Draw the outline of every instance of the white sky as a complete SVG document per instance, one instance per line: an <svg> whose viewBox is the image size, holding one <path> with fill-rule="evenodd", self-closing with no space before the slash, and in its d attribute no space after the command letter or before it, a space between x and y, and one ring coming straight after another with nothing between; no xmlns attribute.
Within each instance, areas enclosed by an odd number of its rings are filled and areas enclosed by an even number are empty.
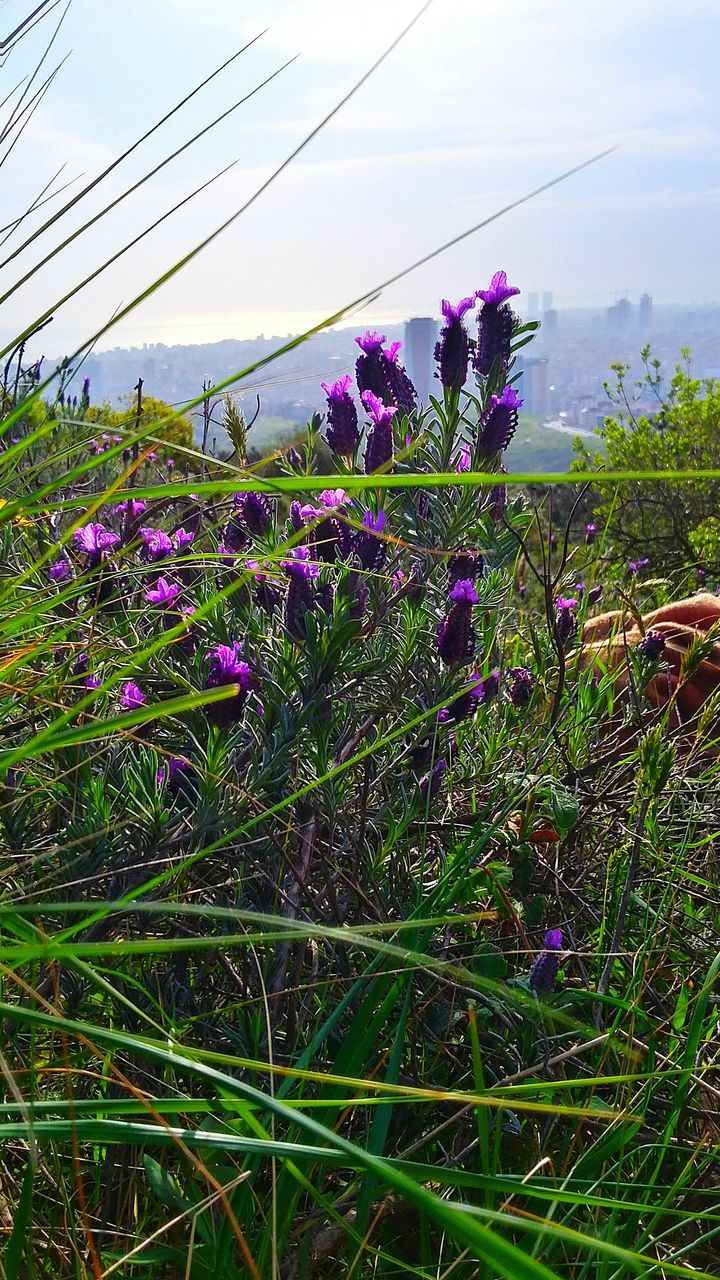
<svg viewBox="0 0 720 1280"><path fill-rule="evenodd" d="M437 311L440 296L459 297L481 286L499 266L525 291L553 289L557 305L608 304L617 292L651 292L658 302L710 301L720 297L719 77L720 9L716 0L603 0L436 0L401 46L263 198L184 272L109 334L100 346L130 345L146 341L189 342L295 331L331 312L498 207L607 146L618 145L615 154L475 236L386 291L368 315L383 322ZM269 26L269 31L83 203L84 216L95 211L294 54L301 55L291 67L17 291L0 309L2 345L68 288L198 184L236 158L233 170L164 224L57 314L45 344L54 354L78 344L241 204L373 61L419 7L420 0L74 0L46 67L70 50L70 57L0 173L2 226L23 209L63 162L65 178L91 177L246 40ZM75 211L0 271L2 292L82 219ZM32 57L51 30L59 9L0 69L0 100L33 65ZM31 7L22 0L0 0L0 37ZM0 259L20 241L17 235L0 248Z"/></svg>

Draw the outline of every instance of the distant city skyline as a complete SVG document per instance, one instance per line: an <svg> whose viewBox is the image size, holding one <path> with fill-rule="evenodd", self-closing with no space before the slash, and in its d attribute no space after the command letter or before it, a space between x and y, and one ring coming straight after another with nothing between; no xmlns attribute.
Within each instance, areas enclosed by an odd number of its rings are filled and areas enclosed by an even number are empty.
<svg viewBox="0 0 720 1280"><path fill-rule="evenodd" d="M614 295L647 293L661 303L700 303L720 297L720 255L713 252L720 204L720 91L716 70L717 0L688 0L684 6L658 6L657 0L607 0L602 9L560 1L446 0L434 4L376 72L270 188L200 256L102 340L109 347L302 331L533 188L609 146L614 153L493 223L387 289L360 318L373 326L436 313L442 296L454 301L483 286L498 267L525 291L553 292L555 308L610 304ZM6 342L50 306L56 313L45 348L70 352L246 202L369 68L420 7L420 0L364 0L363 8L325 0L126 0L121 6L74 0L53 45L52 58L71 54L3 167L4 223L27 208L61 164L71 193L88 182L242 45L261 37L88 196L82 215L72 212L1 271L7 289L29 273L0 312L0 336ZM37 272L38 250L45 252L177 150L176 158ZM161 218L162 223L70 301L59 301L79 280ZM13 58L19 80L44 47L50 27L42 23ZM187 151L178 152L187 139L228 110L226 119ZM234 166L168 219L166 212L229 165ZM1 14L10 27L20 0L9 0ZM260 89L259 85L297 53L299 58ZM12 233L0 257L18 245ZM59 208L55 198L40 216Z"/></svg>

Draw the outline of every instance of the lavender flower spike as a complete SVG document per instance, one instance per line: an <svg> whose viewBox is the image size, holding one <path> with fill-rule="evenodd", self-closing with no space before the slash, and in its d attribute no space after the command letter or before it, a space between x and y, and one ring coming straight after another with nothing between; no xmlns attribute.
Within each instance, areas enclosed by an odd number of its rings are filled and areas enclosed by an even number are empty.
<svg viewBox="0 0 720 1280"><path fill-rule="evenodd" d="M352 548L362 567L369 572L377 572L384 560L387 549L387 543L377 535L383 533L387 520L385 512L381 510L375 518L371 511L367 511L363 517L362 528L356 533L352 544Z"/></svg>
<svg viewBox="0 0 720 1280"><path fill-rule="evenodd" d="M120 536L109 531L100 523L89 523L85 527L75 530L73 537L76 547L90 557L92 563L99 564L104 552L111 550L118 546L121 541Z"/></svg>
<svg viewBox="0 0 720 1280"><path fill-rule="evenodd" d="M524 402L512 387L506 386L500 396L491 395L490 404L480 418L480 445L484 453L488 457L507 448L516 430L518 421L518 410Z"/></svg>
<svg viewBox="0 0 720 1280"><path fill-rule="evenodd" d="M529 702L533 694L535 682L533 674L527 667L516 667L509 670L509 696L512 703L516 708L522 708Z"/></svg>
<svg viewBox="0 0 720 1280"><path fill-rule="evenodd" d="M438 632L438 651L443 662L448 666L469 661L472 658L475 646L475 631L472 624L472 606L478 602L478 596L473 581L460 579L450 591L451 607L440 625Z"/></svg>
<svg viewBox="0 0 720 1280"><path fill-rule="evenodd" d="M511 354L511 340L516 318L506 300L521 291L516 287L508 286L505 272L500 271L493 276L489 289L478 291L476 296L483 302L478 321L478 337L474 365L476 372L484 377L489 375L497 360L502 374L507 371Z"/></svg>
<svg viewBox="0 0 720 1280"><path fill-rule="evenodd" d="M387 406L370 390L362 393L361 398L371 420L371 427L368 433L364 457L365 474L370 474L382 467L386 467L393 459L393 436L392 419L397 410L394 406Z"/></svg>
<svg viewBox="0 0 720 1280"><path fill-rule="evenodd" d="M357 410L349 389L352 384L351 375L346 375L330 385L324 382L320 384L326 393L328 409L327 416L328 423L326 438L328 445L333 452L344 457L349 457L356 449L360 439Z"/></svg>
<svg viewBox="0 0 720 1280"><path fill-rule="evenodd" d="M230 684L237 684L239 689L236 695L223 701L208 705L206 709L209 717L218 727L225 728L239 719L245 704L248 692L253 684L253 674L250 665L241 658L241 648L238 641L231 645L218 644L210 653L210 669L205 685L208 690Z"/></svg>
<svg viewBox="0 0 720 1280"><path fill-rule="evenodd" d="M666 644L666 639L663 633L655 630L648 630L637 645L638 650L644 657L650 661L658 661L663 655Z"/></svg>
<svg viewBox="0 0 720 1280"><path fill-rule="evenodd" d="M406 414L412 413L416 406L417 394L404 366L399 362L398 353L402 343L396 340L389 347L384 349L383 353L386 362L384 371L387 384L392 399L397 407Z"/></svg>
<svg viewBox="0 0 720 1280"><path fill-rule="evenodd" d="M556 612L556 626L561 643L565 645L574 636L577 629L577 622L573 611L578 607L579 601L576 597L568 598L559 595L555 600Z"/></svg>
<svg viewBox="0 0 720 1280"><path fill-rule="evenodd" d="M319 575L320 570L317 564L310 563L311 549L306 546L300 546L291 550L289 559L280 562L288 574L289 578L285 603L284 619L286 630L293 640L302 642L305 638L304 614L312 610L314 601L310 581Z"/></svg>
<svg viewBox="0 0 720 1280"><path fill-rule="evenodd" d="M470 348L469 338L463 319L464 315L475 306L475 296L463 298L455 307L443 298L441 308L445 322L434 351L434 357L438 367L438 375L443 387L453 390L460 390L466 381Z"/></svg>
<svg viewBox="0 0 720 1280"><path fill-rule="evenodd" d="M562 949L563 937L561 930L557 929L552 929L546 932L544 940L545 948L536 958L531 967L528 980L530 987L538 996L551 994L555 984L560 963L560 957L559 953Z"/></svg>
<svg viewBox="0 0 720 1280"><path fill-rule="evenodd" d="M53 583L60 584L69 580L72 576L72 566L64 555L51 565L48 571L48 576Z"/></svg>

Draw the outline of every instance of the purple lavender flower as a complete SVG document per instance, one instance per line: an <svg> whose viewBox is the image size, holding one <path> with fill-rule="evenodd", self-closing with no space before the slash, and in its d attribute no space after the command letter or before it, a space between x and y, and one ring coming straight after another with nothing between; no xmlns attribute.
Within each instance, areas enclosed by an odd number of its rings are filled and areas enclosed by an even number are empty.
<svg viewBox="0 0 720 1280"><path fill-rule="evenodd" d="M223 701L207 705L206 710L209 718L219 727L224 728L238 720L244 707L248 693L254 681L251 666L241 658L241 647L238 641L231 645L218 644L209 654L210 670L205 684L206 690L236 683L239 687L236 695Z"/></svg>
<svg viewBox="0 0 720 1280"><path fill-rule="evenodd" d="M639 652L649 661L655 662L661 658L664 652L666 643L665 637L661 632L653 630L648 630L645 634L637 646Z"/></svg>
<svg viewBox="0 0 720 1280"><path fill-rule="evenodd" d="M585 584L580 581L575 584L575 591L578 598L582 599L585 593Z"/></svg>
<svg viewBox="0 0 720 1280"><path fill-rule="evenodd" d="M476 295L484 304L480 311L478 325L478 337L474 363L475 371L482 376L488 376L497 360L501 372L506 373L509 364L511 352L511 340L516 318L506 300L520 292L518 288L508 286L505 272L500 271L494 274L489 289L478 291Z"/></svg>
<svg viewBox="0 0 720 1280"><path fill-rule="evenodd" d="M551 531L549 538L549 545L551 553L557 551L557 537L555 533Z"/></svg>
<svg viewBox="0 0 720 1280"><path fill-rule="evenodd" d="M350 500L346 491L341 488L323 490L319 495L318 501L329 510L334 511L348 504Z"/></svg>
<svg viewBox="0 0 720 1280"><path fill-rule="evenodd" d="M193 530L188 531L182 526L172 536L172 540L176 550L182 554L187 549L194 540L195 534Z"/></svg>
<svg viewBox="0 0 720 1280"><path fill-rule="evenodd" d="M89 376L85 376L83 380L80 404L83 410L89 406L90 400L90 390L91 380Z"/></svg>
<svg viewBox="0 0 720 1280"><path fill-rule="evenodd" d="M585 525L585 543L589 546L593 545L596 537L597 527L593 521Z"/></svg>
<svg viewBox="0 0 720 1280"><path fill-rule="evenodd" d="M174 550L171 539L164 531L147 526L139 528L139 537L142 543L140 554L142 560L147 563L155 563L172 555Z"/></svg>
<svg viewBox="0 0 720 1280"><path fill-rule="evenodd" d="M72 576L72 567L67 558L63 556L51 565L48 571L48 576L53 583L57 584L61 584L69 580Z"/></svg>
<svg viewBox="0 0 720 1280"><path fill-rule="evenodd" d="M592 587L588 593L588 605L592 606L601 599L604 589L602 584L598 584Z"/></svg>
<svg viewBox="0 0 720 1280"><path fill-rule="evenodd" d="M387 520L386 513L382 509L375 518L370 510L364 515L361 529L357 531L353 539L352 548L363 569L369 572L377 572L386 556L387 544L379 535L383 533Z"/></svg>
<svg viewBox="0 0 720 1280"><path fill-rule="evenodd" d="M485 305L500 305L505 302L511 297L518 295L520 291L519 287L508 286L506 272L498 271L493 275L489 288L485 290L477 290L475 296L481 300Z"/></svg>
<svg viewBox="0 0 720 1280"><path fill-rule="evenodd" d="M469 444L463 443L455 460L454 465L454 470L458 473L469 471L471 467L471 454Z"/></svg>
<svg viewBox="0 0 720 1280"><path fill-rule="evenodd" d="M431 772L420 780L420 791L423 801L427 804L432 804L437 797L442 781L447 770L447 761L441 758L437 760Z"/></svg>
<svg viewBox="0 0 720 1280"><path fill-rule="evenodd" d="M250 534L255 537L262 537L266 535L271 527L272 517L272 506L269 500L264 494L251 492L236 495L234 500L237 510L237 515Z"/></svg>
<svg viewBox="0 0 720 1280"><path fill-rule="evenodd" d="M122 687L120 701L120 705L123 710L136 710L146 702L146 696L138 684L133 681L128 681Z"/></svg>
<svg viewBox="0 0 720 1280"><path fill-rule="evenodd" d="M416 406L417 394L404 366L399 362L398 353L403 343L396 341L383 351L386 360L385 369L385 376L389 392L395 405L406 414L412 413Z"/></svg>
<svg viewBox="0 0 720 1280"><path fill-rule="evenodd" d="M516 430L518 419L518 411L523 401L512 387L506 386L500 396L491 396L489 406L481 416L479 423L480 432L479 441L483 453L488 456L507 448Z"/></svg>
<svg viewBox="0 0 720 1280"><path fill-rule="evenodd" d="M102 683L101 677L95 674L89 674L84 683L87 688L92 690L100 688Z"/></svg>
<svg viewBox="0 0 720 1280"><path fill-rule="evenodd" d="M444 718L455 724L461 723L474 715L478 707L485 697L484 682L475 671L473 683L463 692L456 697L443 712L447 712Z"/></svg>
<svg viewBox="0 0 720 1280"><path fill-rule="evenodd" d="M561 930L553 929L546 932L544 940L545 950L538 955L531 966L528 980L531 989L539 996L550 995L554 988L560 963L560 957L559 953L562 949L563 939Z"/></svg>
<svg viewBox="0 0 720 1280"><path fill-rule="evenodd" d="M471 579L460 579L453 587L449 594L452 604L438 630L438 651L443 662L448 666L469 661L473 656L475 645L475 631L472 624L472 606L478 602L478 598L474 583Z"/></svg>
<svg viewBox="0 0 720 1280"><path fill-rule="evenodd" d="M157 580L154 588L150 589L145 592L145 599L150 603L158 606L162 608L167 608L173 605L182 588L179 585L171 583L166 577L160 576Z"/></svg>
<svg viewBox="0 0 720 1280"><path fill-rule="evenodd" d="M485 677L483 684L484 701L488 701L497 696L500 686L500 674L499 670L495 669Z"/></svg>
<svg viewBox="0 0 720 1280"><path fill-rule="evenodd" d="M370 392L387 405L392 405L406 413L411 413L415 406L416 396L415 390L403 366L398 363L398 352L401 344L396 342L384 350L385 336L369 331L355 340L362 352L356 363L356 379L360 393Z"/></svg>
<svg viewBox="0 0 720 1280"><path fill-rule="evenodd" d="M525 583L518 583L516 589L519 596L522 601L525 598L527 589Z"/></svg>
<svg viewBox="0 0 720 1280"><path fill-rule="evenodd" d="M304 615L312 610L314 602L311 581L319 575L319 566L309 562L311 552L308 546L300 546L291 550L289 559L281 561L282 567L286 569L289 578L285 602L284 620L287 633L296 641L302 642L306 637Z"/></svg>
<svg viewBox="0 0 720 1280"><path fill-rule="evenodd" d="M649 557L645 557L637 560L633 560L629 562L629 568L632 573L636 574L649 565L650 561Z"/></svg>
<svg viewBox="0 0 720 1280"><path fill-rule="evenodd" d="M468 548L453 553L448 560L448 588L450 592L460 580L469 580L473 582L483 573L485 565L484 558L480 552L474 549Z"/></svg>
<svg viewBox="0 0 720 1280"><path fill-rule="evenodd" d="M143 500L131 498L123 501L116 505L113 509L114 514L125 516L129 514L130 521L134 519L146 510L146 504Z"/></svg>
<svg viewBox="0 0 720 1280"><path fill-rule="evenodd" d="M166 467L169 473L174 469L175 463L173 457L168 457L166 461Z"/></svg>
<svg viewBox="0 0 720 1280"><path fill-rule="evenodd" d="M488 507L488 512L493 523L499 523L507 507L507 486L501 483L492 487L490 491Z"/></svg>
<svg viewBox="0 0 720 1280"><path fill-rule="evenodd" d="M117 547L121 541L119 536L109 531L100 523L90 523L84 527L74 531L73 539L78 549L88 556L92 565L96 566L102 561L103 554Z"/></svg>
<svg viewBox="0 0 720 1280"><path fill-rule="evenodd" d="M80 652L76 657L71 669L71 674L74 676L84 675L87 671L89 666L89 655L85 652Z"/></svg>
<svg viewBox="0 0 720 1280"><path fill-rule="evenodd" d="M393 459L393 430L392 419L397 410L394 406L387 406L370 390L362 393L361 398L372 424L368 432L364 458L364 466L366 474L371 474L381 467L385 468Z"/></svg>
<svg viewBox="0 0 720 1280"><path fill-rule="evenodd" d="M555 614L557 630L561 642L564 646L575 634L577 630L577 621L573 611L578 607L579 601L576 597L569 598L558 596L555 602L556 614Z"/></svg>
<svg viewBox="0 0 720 1280"><path fill-rule="evenodd" d="M533 674L527 667L514 667L508 673L509 680L508 691L511 702L517 708L524 707L531 699L534 689L535 682Z"/></svg>
<svg viewBox="0 0 720 1280"><path fill-rule="evenodd" d="M249 547L251 540L246 526L240 514L236 511L229 518L222 531L223 545L231 553L241 553Z"/></svg>
<svg viewBox="0 0 720 1280"><path fill-rule="evenodd" d="M475 306L475 297L471 296L463 299L454 307L444 298L441 303L441 308L445 322L434 350L434 358L438 366L438 375L443 387L457 391L461 390L467 378L470 340L462 317Z"/></svg>
<svg viewBox="0 0 720 1280"><path fill-rule="evenodd" d="M171 757L157 768L156 775L156 784L159 788L167 783L168 792L172 795L176 795L180 789L184 774L191 769L190 762L181 758Z"/></svg>
<svg viewBox="0 0 720 1280"><path fill-rule="evenodd" d="M346 375L332 384L320 383L327 396L327 427L326 438L328 445L333 452L346 458L353 454L359 443L360 437L357 410L349 389L352 383L351 375Z"/></svg>

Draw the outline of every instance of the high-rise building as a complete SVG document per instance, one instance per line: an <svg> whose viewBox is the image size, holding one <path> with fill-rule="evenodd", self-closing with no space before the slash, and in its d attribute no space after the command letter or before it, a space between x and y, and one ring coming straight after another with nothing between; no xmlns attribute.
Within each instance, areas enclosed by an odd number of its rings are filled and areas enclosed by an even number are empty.
<svg viewBox="0 0 720 1280"><path fill-rule="evenodd" d="M652 319L652 298L649 294L645 293L641 297L639 303L639 326L641 330L645 332L650 328Z"/></svg>
<svg viewBox="0 0 720 1280"><path fill-rule="evenodd" d="M542 294L542 312L545 314L553 310L553 295L552 291L544 291Z"/></svg>
<svg viewBox="0 0 720 1280"><path fill-rule="evenodd" d="M419 400L423 403L427 403L429 393L433 388L434 350L438 335L438 322L430 317L414 317L407 321L405 327L405 354L407 371L417 391Z"/></svg>
<svg viewBox="0 0 720 1280"><path fill-rule="evenodd" d="M607 324L608 332L613 336L624 336L630 331L633 310L632 305L628 299L623 297L607 309Z"/></svg>
<svg viewBox="0 0 720 1280"><path fill-rule="evenodd" d="M524 361L522 374L518 384L518 390L524 401L523 408L525 412L546 416L549 406L548 387L548 360L544 358L529 358Z"/></svg>
<svg viewBox="0 0 720 1280"><path fill-rule="evenodd" d="M530 292L528 295L527 319L532 320L539 318L539 296L538 292Z"/></svg>
<svg viewBox="0 0 720 1280"><path fill-rule="evenodd" d="M557 309L544 310L540 332L540 335L547 344L553 343L557 340L559 329Z"/></svg>

